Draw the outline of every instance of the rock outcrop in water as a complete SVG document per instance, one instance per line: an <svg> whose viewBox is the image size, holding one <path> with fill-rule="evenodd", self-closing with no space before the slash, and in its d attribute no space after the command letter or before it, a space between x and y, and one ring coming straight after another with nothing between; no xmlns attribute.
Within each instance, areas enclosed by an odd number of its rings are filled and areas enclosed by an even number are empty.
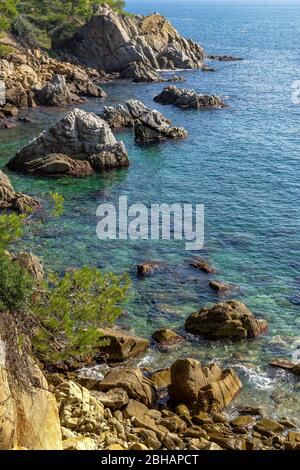
<svg viewBox="0 0 300 470"><path fill-rule="evenodd" d="M128 156L123 142L117 142L107 123L93 113L88 113L82 110L74 109L31 142L21 149L12 160L8 163L9 168L19 171L33 173L57 174L72 173L73 170L80 174L80 167L82 167L83 174L90 170L89 165L96 171L112 168L129 166L129 161ZM53 154L60 154L60 157L53 157ZM73 164L71 160L76 160ZM69 171L69 168L74 169Z"/></svg>
<svg viewBox="0 0 300 470"><path fill-rule="evenodd" d="M5 175L0 169L0 209L11 209L16 211L19 213L27 212L28 210L32 211L36 210L39 206L39 201L35 198L19 192L15 192L15 191L7 175Z"/></svg>
<svg viewBox="0 0 300 470"><path fill-rule="evenodd" d="M216 304L211 307L205 307L194 313L186 320L185 326L186 330L192 333L202 335L206 337L214 339L223 338L241 339L258 337L268 329L267 321L260 319L256 319L250 310L241 301L229 301L227 302L221 302Z"/></svg>
<svg viewBox="0 0 300 470"><path fill-rule="evenodd" d="M161 93L154 98L154 101L167 105L173 105L182 109L197 109L222 108L227 107L223 101L219 96L213 95L202 95L192 90L180 89L174 86L167 86Z"/></svg>
<svg viewBox="0 0 300 470"><path fill-rule="evenodd" d="M120 104L116 107L105 107L101 117L109 123L111 128L134 127L136 141L146 143L165 139L184 138L187 136L187 132L184 128L172 126L170 121L159 112L148 108L142 103L142 102L135 100L129 100L125 102L126 108Z"/></svg>
<svg viewBox="0 0 300 470"><path fill-rule="evenodd" d="M136 70L142 63L148 70L167 69L185 69L202 68L204 59L204 51L197 43L183 38L164 17L157 13L145 17L137 16L129 16L115 12L108 5L103 5L93 17L82 27L77 31L65 48L67 52L75 56L83 64L111 72L122 72L129 76L130 70L133 78L138 78L142 75ZM146 79L149 80L149 71Z"/></svg>

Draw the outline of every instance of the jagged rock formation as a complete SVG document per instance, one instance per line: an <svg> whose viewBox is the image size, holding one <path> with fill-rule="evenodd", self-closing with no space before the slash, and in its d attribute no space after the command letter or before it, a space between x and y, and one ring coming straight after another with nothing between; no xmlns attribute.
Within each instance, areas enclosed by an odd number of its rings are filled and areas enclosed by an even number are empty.
<svg viewBox="0 0 300 470"><path fill-rule="evenodd" d="M40 105L51 106L55 106L67 104L78 103L82 100L75 94L71 93L66 81L65 77L57 74L53 77L49 83L35 93L36 100Z"/></svg>
<svg viewBox="0 0 300 470"><path fill-rule="evenodd" d="M32 173L51 174L70 174L75 173L80 174L81 170L85 174L89 173L91 167L96 171L109 168L128 166L129 162L125 147L122 142L117 142L107 123L93 113L88 113L82 110L74 109L27 145L20 150L12 160L8 163L9 168L19 171ZM61 154L55 156L52 154ZM75 160L74 164L71 160Z"/></svg>
<svg viewBox="0 0 300 470"><path fill-rule="evenodd" d="M157 141L168 138L183 138L187 136L187 131L183 128L172 126L170 121L159 112L148 108L141 102L136 100L135 100L129 100L125 102L126 108L120 104L116 107L105 107L101 117L109 123L110 127L114 128L127 127L133 127L134 129L136 141L141 142L150 142Z"/></svg>
<svg viewBox="0 0 300 470"><path fill-rule="evenodd" d="M5 81L6 91L6 102L17 107L32 107L38 104L37 92L49 84L55 75L63 76L66 82L70 94L82 96L106 97L105 92L97 85L106 78L105 73L98 70L83 67L51 58L46 55L42 54L39 50L31 51L26 50L18 44L14 44L14 51L4 59L0 59L0 80Z"/></svg>
<svg viewBox="0 0 300 470"><path fill-rule="evenodd" d="M108 5L103 5L89 21L75 33L74 37L65 46L67 52L77 57L83 64L111 72L123 72L128 76L130 69L133 78L137 78L137 64L142 63L148 70L185 68L190 69L203 67L204 51L199 45L191 40L184 39L179 34L165 18L157 13L145 17L135 16L129 16L114 12Z"/></svg>
<svg viewBox="0 0 300 470"><path fill-rule="evenodd" d="M202 335L213 339L224 338L241 339L258 337L266 331L268 327L267 322L261 319L256 319L251 311L241 301L230 301L226 302L221 302L216 304L211 307L205 307L194 313L186 320L185 326L186 330L192 333Z"/></svg>
<svg viewBox="0 0 300 470"><path fill-rule="evenodd" d="M35 160L25 163L25 172L31 174L48 176L55 175L84 176L91 175L94 171L89 162L85 161L75 160L71 158L64 154L50 154L45 157L39 158Z"/></svg>
<svg viewBox="0 0 300 470"><path fill-rule="evenodd" d="M226 106L222 99L215 95L202 95L192 90L180 89L174 86L167 86L161 93L154 98L154 101L161 103L165 105L173 105L178 107L182 109L197 109L218 108L222 108L226 107Z"/></svg>
<svg viewBox="0 0 300 470"><path fill-rule="evenodd" d="M12 209L20 213L26 212L29 210L36 210L40 205L38 200L25 194L15 191L7 175L5 175L0 169L0 209Z"/></svg>

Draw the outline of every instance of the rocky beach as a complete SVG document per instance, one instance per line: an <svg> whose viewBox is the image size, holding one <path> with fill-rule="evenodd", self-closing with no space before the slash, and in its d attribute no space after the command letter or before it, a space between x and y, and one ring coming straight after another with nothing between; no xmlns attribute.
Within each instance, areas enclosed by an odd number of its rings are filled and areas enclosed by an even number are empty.
<svg viewBox="0 0 300 470"><path fill-rule="evenodd" d="M150 13L147 6L119 11L107 4L95 6L92 15L50 51L22 41L12 28L0 37L0 46L9 48L4 58L0 53L0 82L5 84L5 102L0 104L0 216L1 277L12 266L13 277L23 273L20 282L0 289L0 450L221 451L300 450L299 365L298 357L299 299L298 249L293 201L299 189L295 160L298 149L289 123L283 128L282 112L286 97L279 94L294 69L294 56L286 58L285 75L273 83L261 82L262 55L256 53L255 43L246 47L240 24L226 43L216 33L215 46L205 18L200 36L181 8L176 18L165 6L162 13ZM99 204L116 204L121 195L133 202L201 203L205 205L205 245L195 253L185 251L183 243L177 240L99 240L96 236L96 211ZM82 291L69 273L87 266L109 274L97 277L105 287L96 291L101 308L109 312L103 326L88 330L89 321L71 299L77 294L94 316L93 302L85 295L93 283L85 278ZM76 312L80 319L77 335L97 345L87 354L84 349L70 357L60 354L66 345L60 327L66 324L67 339L77 336L68 321ZM30 285L29 307L16 304L17 295ZM41 307L45 296L47 308L67 313L53 320ZM279 117L275 113L272 100L261 98L276 88ZM272 118L279 143L266 130ZM284 146L290 150L290 168L280 150ZM61 290L57 299L47 292L58 285ZM64 285L52 277L53 270L66 280ZM70 282L72 289L69 305L64 297ZM114 302L109 296L115 286L118 300ZM125 302L122 289L124 281L129 295ZM125 271L131 280L130 287L121 276ZM290 107L291 121L300 108ZM55 208L61 215L51 215L51 202ZM196 24L202 24L195 6ZM25 226L25 232L19 231L18 220ZM50 357L44 343L55 353ZM274 67L283 69L279 58ZM7 232L7 219L13 222Z"/></svg>

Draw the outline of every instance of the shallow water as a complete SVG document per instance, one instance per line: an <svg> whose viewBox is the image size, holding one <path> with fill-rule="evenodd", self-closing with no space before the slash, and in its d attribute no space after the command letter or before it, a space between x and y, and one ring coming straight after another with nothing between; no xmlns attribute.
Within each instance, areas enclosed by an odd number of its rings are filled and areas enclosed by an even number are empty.
<svg viewBox="0 0 300 470"><path fill-rule="evenodd" d="M282 371L268 368L267 363L273 357L291 358L294 340L300 335L299 210L299 128L300 107L293 104L291 83L299 78L299 49L295 39L300 33L300 6L214 6L172 6L128 1L131 11L146 13L156 10L167 16L182 34L200 42L210 54L229 54L243 57L245 61L225 63L211 62L217 73L194 71L181 72L188 81L180 86L221 95L230 106L226 109L201 112L180 110L169 106L154 105L176 124L186 127L190 136L185 140L146 147L136 146L131 132L118 132L117 137L125 141L132 163L131 168L80 179L51 179L31 178L10 173L11 179L19 190L44 198L51 189L65 196L65 212L59 222L50 220L36 230L36 235L21 241L22 248L29 249L42 257L46 267L61 271L70 266L93 265L103 269L119 272L128 271L133 279L132 295L119 324L137 334L148 337L158 328L167 326L182 332L185 318L197 308L221 298L208 287L208 281L213 277L238 285L241 289L233 294L248 305L255 314L268 320L270 328L268 334L258 340L235 343L188 339L171 353L163 354L154 349L134 362L155 368L171 364L176 357L189 356L234 367L241 377L245 388L235 403L261 404L276 416L288 415L300 419L299 392L296 378ZM217 276L203 274L189 267L189 261L195 254L185 251L184 242L141 241L137 242L99 241L96 236L96 207L103 202L117 202L119 195L128 196L129 203L184 202L205 204L205 247L200 254L220 270ZM0 131L0 165L4 165L19 147L67 111L64 109L31 109L27 114L33 123L20 125L15 129ZM114 105L129 98L140 99L153 108L153 97L163 88L162 84L134 84L123 82L103 85L109 97L104 103ZM168 268L152 277L140 281L136 275L136 264L146 259L164 260ZM99 113L104 104L102 100L92 100L82 108Z"/></svg>

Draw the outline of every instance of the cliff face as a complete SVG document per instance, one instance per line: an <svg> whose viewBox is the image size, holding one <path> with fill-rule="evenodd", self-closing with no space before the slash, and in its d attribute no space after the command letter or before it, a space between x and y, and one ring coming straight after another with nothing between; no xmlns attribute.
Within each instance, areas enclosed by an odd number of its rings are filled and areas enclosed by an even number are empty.
<svg viewBox="0 0 300 470"><path fill-rule="evenodd" d="M105 4L91 20L78 30L71 41L66 46L66 51L75 56L85 65L103 69L110 72L120 72L133 62L143 63L154 69L199 68L203 66L204 52L202 48L193 41L182 38L179 34L164 17L156 13L146 17L134 16L128 16L114 12Z"/></svg>

